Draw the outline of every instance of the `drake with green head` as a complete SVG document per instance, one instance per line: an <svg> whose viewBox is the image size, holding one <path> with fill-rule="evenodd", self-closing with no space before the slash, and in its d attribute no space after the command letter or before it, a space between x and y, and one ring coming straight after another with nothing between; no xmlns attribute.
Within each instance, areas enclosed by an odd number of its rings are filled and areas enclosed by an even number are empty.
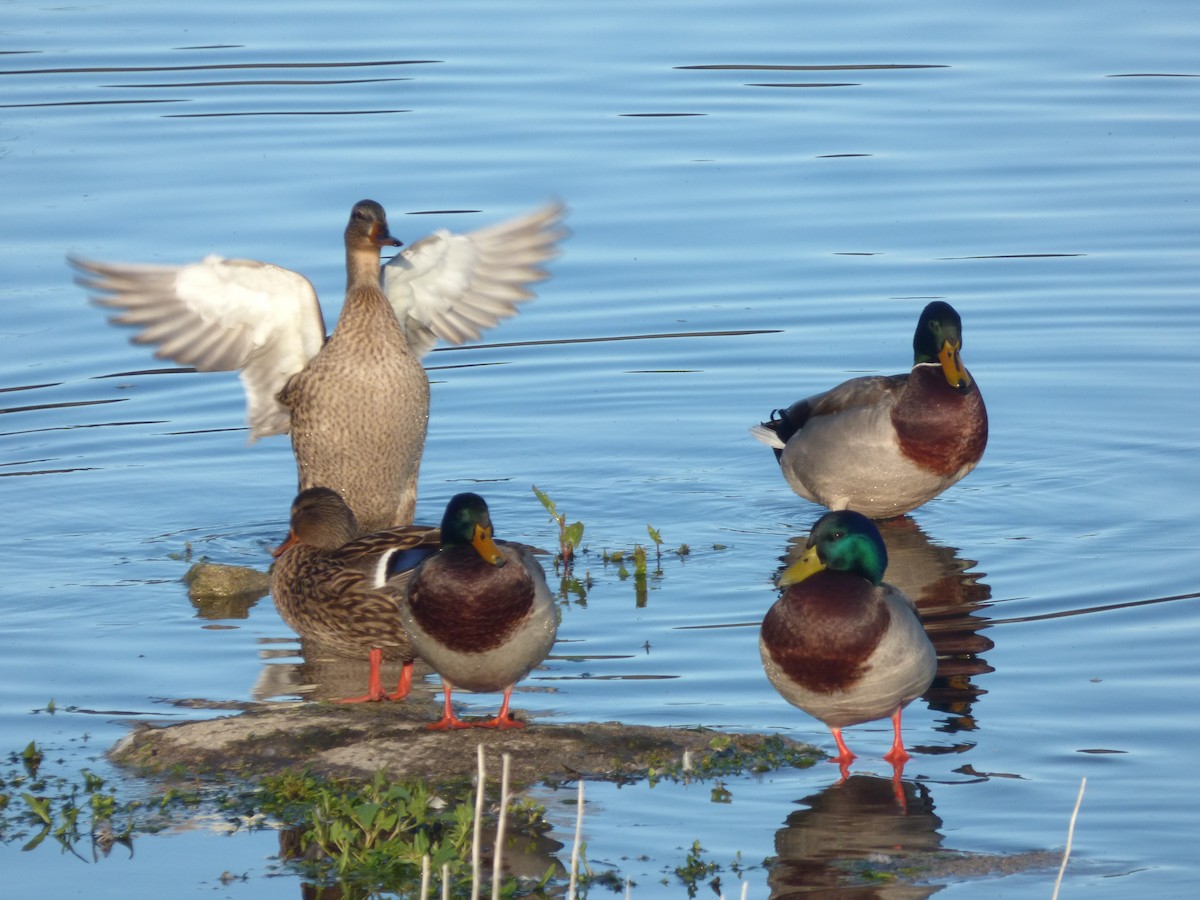
<svg viewBox="0 0 1200 900"><path fill-rule="evenodd" d="M908 374L858 377L772 413L771 419L752 428L750 433L773 449L785 478L798 495L834 510L851 508L877 520L901 515L931 500L970 472L980 460L986 446L988 431L987 412L977 384L961 361L962 328L960 315L947 303L935 300L924 308L913 336L914 365Z"/></svg>
<svg viewBox="0 0 1200 900"><path fill-rule="evenodd" d="M814 526L802 558L783 572L778 582L783 592L765 616L760 633L760 651L766 676L784 699L825 723L835 737L844 774L854 757L842 738L842 728L890 716L894 730L893 746L884 758L899 769L908 758L901 736L901 710L930 686L936 671L936 654L910 598L882 580L887 564L887 550L872 520L851 510L826 513Z"/></svg>
<svg viewBox="0 0 1200 900"><path fill-rule="evenodd" d="M357 521L341 495L327 487L314 487L300 492L292 504L289 538L274 552L276 560L271 572L271 592L280 617L298 635L341 657L369 660L370 668L367 694L338 701L344 703L404 699L411 686L414 651L400 616L403 589L416 563L439 547L438 529L421 526L405 526L360 537ZM380 669L384 657L404 663L397 691L387 695L382 687Z"/></svg>
<svg viewBox="0 0 1200 900"><path fill-rule="evenodd" d="M426 727L437 730L471 727L517 728L524 724L508 715L513 686L546 657L556 639L557 611L542 568L526 546L494 540L492 523L486 502L478 494L464 493L454 496L447 505L441 524L441 549L420 564L408 583L402 618L417 654L441 676L444 696L444 717ZM453 688L482 692L504 691L503 703L496 717L481 723L468 723L455 716L450 702Z"/></svg>

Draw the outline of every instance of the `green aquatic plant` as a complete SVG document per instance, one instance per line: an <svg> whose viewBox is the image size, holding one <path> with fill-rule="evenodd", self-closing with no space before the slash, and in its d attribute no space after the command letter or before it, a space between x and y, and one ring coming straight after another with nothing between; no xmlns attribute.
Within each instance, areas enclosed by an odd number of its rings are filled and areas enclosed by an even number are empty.
<svg viewBox="0 0 1200 900"><path fill-rule="evenodd" d="M740 850L726 867L705 856L707 852L699 840L695 840L687 851L684 862L673 869L675 875L684 885L690 898L695 898L703 882L707 884L714 896L721 897L727 896L722 880L721 874L727 870L741 881L747 869ZM737 896L739 891L729 891L728 896ZM669 879L663 878L662 885L670 884ZM742 884L743 892L746 886Z"/></svg>
<svg viewBox="0 0 1200 900"><path fill-rule="evenodd" d="M53 837L63 849L78 856L80 846L90 842L94 855L107 852L115 842L130 843L133 826L133 815L140 805L136 800L121 804L102 777L84 768L77 779L44 771L45 752L31 741L22 752L9 755L10 768L0 773L0 842L24 841L23 850L34 850L48 837ZM113 828L118 817L127 820L120 828Z"/></svg>
<svg viewBox="0 0 1200 900"><path fill-rule="evenodd" d="M617 566L616 576L621 581L626 581L633 577L635 594L635 604L637 608L644 608L647 604L652 581L657 581L663 578L662 560L663 548L661 532L648 523L647 531L654 545L656 566L652 572L649 568L649 559L646 547L636 543L628 550L623 549L603 550L601 556L603 563ZM675 552L680 558L687 556L690 551L685 543Z"/></svg>
<svg viewBox="0 0 1200 900"><path fill-rule="evenodd" d="M558 512L555 502L545 493L534 486L530 487L550 515L551 519L556 523L559 529L560 552L559 557L565 565L569 566L581 544L584 531L584 524L578 521L568 525L564 516Z"/></svg>
<svg viewBox="0 0 1200 900"><path fill-rule="evenodd" d="M755 775L790 768L809 768L821 757L813 748L789 744L777 735L760 737L743 735L736 740L729 735L717 733L713 736L706 751L687 755L683 759L651 757L647 773L652 786L662 781L682 782L712 780L723 790L722 779L749 774ZM712 796L713 802L723 802L725 794L715 791Z"/></svg>
<svg viewBox="0 0 1200 900"><path fill-rule="evenodd" d="M661 533L651 525L647 524L647 530L649 535L655 546L657 559L661 562L662 544Z"/></svg>
<svg viewBox="0 0 1200 900"><path fill-rule="evenodd" d="M683 864L674 868L674 872L686 888L689 898L695 898L701 882L718 873L721 868L718 864L704 859L704 849L697 839L688 852ZM719 884L714 879L714 893L720 895Z"/></svg>
<svg viewBox="0 0 1200 900"><path fill-rule="evenodd" d="M21 753L21 758L26 771L31 778L36 778L39 769L44 756L42 752L37 748L35 742L31 741Z"/></svg>
<svg viewBox="0 0 1200 900"><path fill-rule="evenodd" d="M634 577L645 580L647 576L647 557L645 548L640 545L635 545L633 552L634 566Z"/></svg>
<svg viewBox="0 0 1200 900"><path fill-rule="evenodd" d="M464 783L433 794L423 782L396 782L381 771L367 784L324 779L306 771L267 776L259 785L252 812L276 823L289 835L287 863L318 884L341 883L352 891L417 895L424 870L446 875L457 896L469 890L473 879L472 848L475 809L471 785ZM542 806L529 803L514 803L510 817L523 831L548 830ZM510 878L500 886L502 896L515 897L543 890L555 870L551 866L540 881L527 885Z"/></svg>
<svg viewBox="0 0 1200 900"><path fill-rule="evenodd" d="M592 583L590 573L585 572L583 579L573 574L573 563L580 550L584 529L583 522L575 522L568 525L564 516L558 512L555 502L546 493L531 485L533 491L559 528L559 551L554 560L555 573L560 577L559 599L570 601L573 596L581 606L586 606L587 595Z"/></svg>

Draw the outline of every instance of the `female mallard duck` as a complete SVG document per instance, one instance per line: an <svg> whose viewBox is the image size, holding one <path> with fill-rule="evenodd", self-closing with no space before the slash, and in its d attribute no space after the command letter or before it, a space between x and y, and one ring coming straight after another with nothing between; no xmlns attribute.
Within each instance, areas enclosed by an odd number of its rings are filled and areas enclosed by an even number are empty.
<svg viewBox="0 0 1200 900"><path fill-rule="evenodd" d="M441 231L414 244L380 269L379 249L401 244L390 235L384 209L367 199L354 206L345 232L347 291L339 321L328 341L316 293L306 277L270 264L210 256L198 263L181 266L115 264L72 259L80 283L95 293L93 302L122 311L111 321L140 328L133 341L159 345L155 355L206 371L238 369L247 395L250 439L291 432L301 489L327 485L343 494L365 532L412 522L429 408L429 384L419 359L439 338L454 343L478 339L482 330L517 312L517 303L532 296L526 285L546 276L539 265L554 255L564 208L556 204L515 219L462 235Z"/></svg>
<svg viewBox="0 0 1200 900"><path fill-rule="evenodd" d="M340 495L329 488L317 487L303 490L292 504L289 538L275 552L276 560L271 573L271 592L280 617L299 635L343 657L370 660L368 693L339 701L345 703L404 699L411 686L414 651L399 614L404 585L417 561L438 548L438 530L412 525L360 537L355 517ZM379 670L384 657L404 662L396 693L384 694Z"/></svg>
<svg viewBox="0 0 1200 900"><path fill-rule="evenodd" d="M426 727L435 730L472 727L452 713L451 694L454 687L480 692L504 691L503 703L496 717L477 724L481 727L520 728L524 723L511 718L508 711L513 686L547 656L556 638L557 611L542 568L526 546L493 540L493 527L485 500L474 493L462 493L451 498L441 522L441 549L419 565L408 583L402 618L417 654L443 678L444 716Z"/></svg>
<svg viewBox="0 0 1200 900"><path fill-rule="evenodd" d="M850 508L877 519L899 516L927 502L968 474L980 460L987 442L987 413L978 387L961 362L961 318L946 302L936 301L924 307L914 335L914 366L906 375L858 377L772 413L771 420L751 428L752 435L773 448L786 480L800 496L834 510Z"/></svg>
<svg viewBox="0 0 1200 900"><path fill-rule="evenodd" d="M874 522L855 511L829 512L816 522L802 558L783 572L779 584L785 590L769 610L761 626L760 652L767 677L784 699L827 724L836 742L843 771L854 757L841 736L844 727L891 716L894 730L894 744L884 758L898 767L909 758L901 738L901 710L930 686L936 672L936 654L909 597L882 581L888 554Z"/></svg>

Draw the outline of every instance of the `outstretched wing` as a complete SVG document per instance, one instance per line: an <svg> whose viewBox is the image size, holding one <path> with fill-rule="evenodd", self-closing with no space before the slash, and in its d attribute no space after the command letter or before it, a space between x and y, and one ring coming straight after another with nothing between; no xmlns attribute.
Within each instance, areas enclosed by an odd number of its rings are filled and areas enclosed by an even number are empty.
<svg viewBox="0 0 1200 900"><path fill-rule="evenodd" d="M93 303L119 311L109 321L138 329L132 342L154 345L156 357L195 367L201 371L239 371L247 397L247 414L251 441L263 436L288 433L291 413L275 398L290 377L304 367L325 341L325 327L315 291L307 279L292 271L266 263L209 256L200 262L181 266L98 262L72 257L68 260L76 271L76 281L92 293Z"/></svg>
<svg viewBox="0 0 1200 900"><path fill-rule="evenodd" d="M566 211L563 205L556 202L528 214L461 235L441 229L399 253L383 267L383 287L406 333L411 347L419 357L428 352L439 339L454 344L480 339L482 331L517 313L519 303L534 297L529 285L548 277L541 265L558 254L557 244L569 233L561 224Z"/></svg>

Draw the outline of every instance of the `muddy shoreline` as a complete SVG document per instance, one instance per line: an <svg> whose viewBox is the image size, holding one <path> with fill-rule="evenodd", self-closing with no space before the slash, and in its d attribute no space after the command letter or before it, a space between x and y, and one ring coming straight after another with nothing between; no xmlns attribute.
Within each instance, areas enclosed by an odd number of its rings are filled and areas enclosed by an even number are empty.
<svg viewBox="0 0 1200 900"><path fill-rule="evenodd" d="M754 734L730 734L710 730L631 726L618 723L544 724L529 720L527 728L502 730L475 728L449 732L431 732L424 726L437 718L440 706L431 699L415 696L406 701L347 705L328 703L286 703L254 704L232 716L166 725L139 724L108 753L113 761L144 773L183 772L200 775L220 773L250 779L291 769L304 769L328 778L366 779L383 769L392 778L446 783L474 776L479 744L497 767L502 754L511 754L511 777L516 784L556 784L579 779L626 780L682 770L685 759L698 774L722 760L756 760L765 749L802 757L806 763L823 757L814 747L787 739Z"/></svg>

